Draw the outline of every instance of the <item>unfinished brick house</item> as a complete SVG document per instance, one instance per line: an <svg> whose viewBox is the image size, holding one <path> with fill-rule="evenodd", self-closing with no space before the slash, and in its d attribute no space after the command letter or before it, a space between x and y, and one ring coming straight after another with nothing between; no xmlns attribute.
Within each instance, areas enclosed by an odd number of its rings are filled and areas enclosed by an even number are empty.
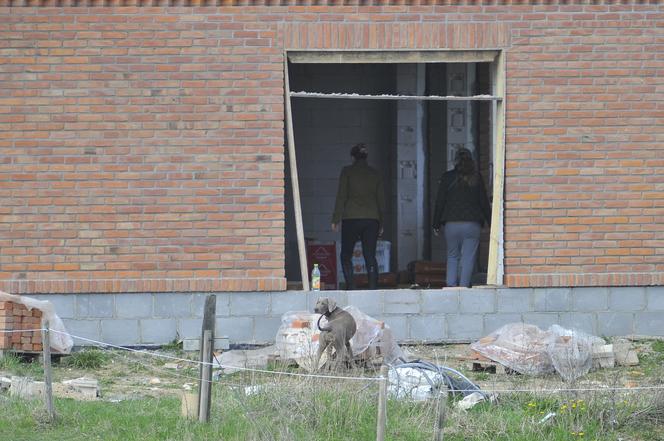
<svg viewBox="0 0 664 441"><path fill-rule="evenodd" d="M339 240L329 229L338 173L349 161L348 150L355 141L368 143L371 163L384 172L389 204L384 237L391 243L390 272L403 272L411 260L443 260L443 244L430 233L431 206L437 180L457 147L464 146L474 151L492 198L493 219L481 247L477 285L489 286L471 300L455 291L459 321L465 308L474 313L554 314L592 314L591 331L601 331L602 312L624 311L625 330L638 332L638 322L653 324L642 332L664 333L654 318L664 307L664 11L658 1L463 0L335 2L104 0L0 0L0 289L17 294L66 294L115 296L108 312L90 318L120 317L118 304L125 293L173 293L169 299L206 292L220 292L232 311L233 299L286 295L289 281L307 288L306 239ZM446 289L402 295L396 305L418 303L416 315L444 313L426 310L428 296L450 296ZM244 309L278 322L278 307L264 308L261 300L247 300ZM524 310L500 310L502 295L529 296ZM540 309L537 296L552 288L564 300L551 311L546 293ZM404 317L405 338L417 338L416 318ZM601 301L579 308L577 290L590 289L588 296ZM391 294L381 293L381 315L390 315ZM95 309L72 302L72 316ZM475 335L490 327L485 316ZM262 339L254 325L250 339ZM446 327L439 338L454 337ZM586 315L569 319L586 323Z"/></svg>

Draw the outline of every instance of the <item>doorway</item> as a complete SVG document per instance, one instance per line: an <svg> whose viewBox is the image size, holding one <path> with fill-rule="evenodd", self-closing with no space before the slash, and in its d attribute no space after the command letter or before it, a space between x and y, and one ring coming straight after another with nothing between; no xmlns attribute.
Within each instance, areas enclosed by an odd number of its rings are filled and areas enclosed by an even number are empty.
<svg viewBox="0 0 664 441"><path fill-rule="evenodd" d="M496 122L495 65L485 57L476 62L389 62L384 58L377 62L321 62L315 58L300 58L288 64L294 145L297 167L303 236L307 244L335 244L339 255L340 237L330 227L340 170L351 163L349 152L354 143L364 142L369 148L369 164L381 172L385 184L386 208L383 239L387 244L386 267L393 283L383 288L411 287L415 282L412 269L414 262L437 262L444 267L444 239L431 235L431 219L438 181L443 172L450 168L455 149L465 147L473 152L490 197L494 188ZM286 193L286 232L285 243L286 275L290 288L297 288L302 280L292 186L288 185ZM489 267L490 228L484 228L473 283L485 286ZM420 287L442 287L438 280L431 280ZM343 287L340 271L336 271L336 287ZM290 181L290 170L287 166L286 180Z"/></svg>

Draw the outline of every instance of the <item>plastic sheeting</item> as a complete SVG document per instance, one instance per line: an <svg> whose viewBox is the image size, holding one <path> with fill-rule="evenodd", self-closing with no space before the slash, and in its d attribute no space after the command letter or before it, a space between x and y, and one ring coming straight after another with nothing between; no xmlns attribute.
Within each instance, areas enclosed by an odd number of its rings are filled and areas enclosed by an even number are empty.
<svg viewBox="0 0 664 441"><path fill-rule="evenodd" d="M55 351L66 354L70 353L73 344L73 340L65 328L64 324L55 312L55 309L52 303L48 301L43 301L27 297L15 295L0 291L0 301L7 301L24 305L30 310L34 308L42 311L42 326L45 321L49 321L49 328L57 332L50 333L50 347Z"/></svg>
<svg viewBox="0 0 664 441"><path fill-rule="evenodd" d="M534 325L522 323L513 323L505 325L487 336L471 344L470 348L484 356L520 373L530 375L537 375L558 372L564 380L570 381L585 375L592 366L592 346L598 344L605 344L601 338L589 335L579 331L566 329L556 325L551 326L546 332Z"/></svg>
<svg viewBox="0 0 664 441"><path fill-rule="evenodd" d="M318 349L320 332L316 325L320 314L315 314L304 311L286 312L282 317L282 323L276 334L276 347L278 355L284 359L292 359L306 369L312 371L318 368L314 364ZM385 363L389 363L398 358L403 357L403 353L394 339L390 329L386 324L365 314L352 305L343 309L352 315L356 322L357 331L350 341L352 353L356 357L367 359L382 357ZM326 326L326 321L324 317L321 321L321 326ZM322 358L321 365L325 362Z"/></svg>

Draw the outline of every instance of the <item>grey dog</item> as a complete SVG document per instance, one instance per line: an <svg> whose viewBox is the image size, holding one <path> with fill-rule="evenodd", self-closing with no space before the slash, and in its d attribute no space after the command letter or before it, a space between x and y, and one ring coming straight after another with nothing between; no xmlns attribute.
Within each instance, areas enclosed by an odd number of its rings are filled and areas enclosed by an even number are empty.
<svg viewBox="0 0 664 441"><path fill-rule="evenodd" d="M356 322L350 313L338 307L335 300L325 297L320 297L317 302L313 312L322 314L317 323L318 328L321 332L319 340L319 346L316 365L317 367L323 353L331 346L335 348L337 362L342 361L347 361L352 363L352 352L350 344L350 339L355 335L357 328ZM321 327L320 320L324 315L328 323L326 327Z"/></svg>

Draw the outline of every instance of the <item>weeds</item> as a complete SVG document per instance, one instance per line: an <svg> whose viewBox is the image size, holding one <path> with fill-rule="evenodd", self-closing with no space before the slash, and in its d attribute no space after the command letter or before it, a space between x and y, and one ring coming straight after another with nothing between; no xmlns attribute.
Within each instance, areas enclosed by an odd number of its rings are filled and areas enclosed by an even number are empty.
<svg viewBox="0 0 664 441"><path fill-rule="evenodd" d="M76 352L62 359L61 363L65 366L80 369L98 369L100 368L109 361L110 357L108 353L97 349L86 349L79 352Z"/></svg>

